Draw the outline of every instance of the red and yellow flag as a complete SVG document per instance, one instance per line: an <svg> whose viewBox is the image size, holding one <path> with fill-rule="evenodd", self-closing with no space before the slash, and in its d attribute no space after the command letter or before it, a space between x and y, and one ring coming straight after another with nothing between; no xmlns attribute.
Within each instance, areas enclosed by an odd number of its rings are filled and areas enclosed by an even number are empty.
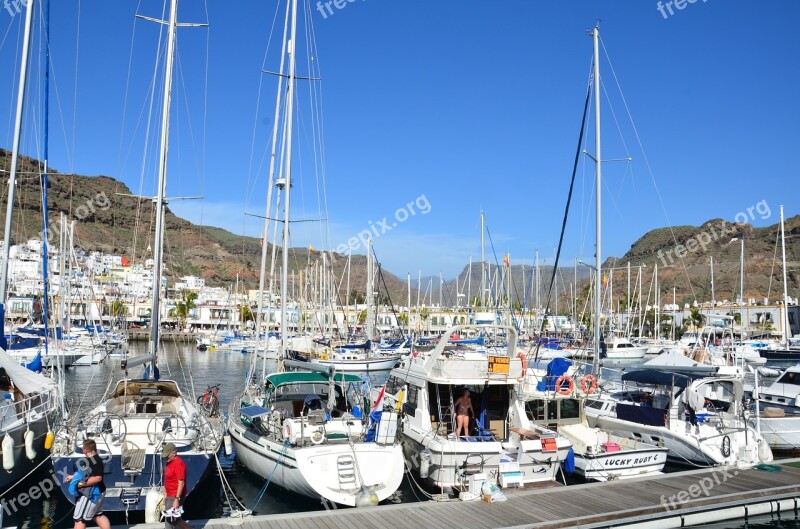
<svg viewBox="0 0 800 529"><path fill-rule="evenodd" d="M506 267L510 267L510 262L508 254L506 254L503 259L503 263L504 262Z"/></svg>

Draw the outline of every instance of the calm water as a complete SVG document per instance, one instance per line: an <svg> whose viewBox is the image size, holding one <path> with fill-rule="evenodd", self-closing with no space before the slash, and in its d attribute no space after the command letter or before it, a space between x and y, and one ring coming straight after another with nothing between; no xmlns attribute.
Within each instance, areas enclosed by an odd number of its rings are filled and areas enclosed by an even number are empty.
<svg viewBox="0 0 800 529"><path fill-rule="evenodd" d="M159 361L162 377L176 380L187 395L200 395L208 384L222 384L219 395L221 410L227 411L228 406L241 390L254 356L238 353L210 352L197 352L192 345L167 343ZM242 504L260 514L321 510L325 507L318 502L291 494L271 486L258 503L253 504L263 485L263 480L251 474L235 462L234 458L221 455L220 461L226 477ZM102 364L68 369L66 376L67 397L73 416L78 416L96 405L108 386L122 377L118 359L110 359ZM54 529L72 527L72 504L56 489L49 499L34 500L24 512L4 516L2 527L47 528ZM186 504L186 518L190 520L213 518L228 515L229 501L221 488L219 476L215 473L195 489ZM719 528L800 528L800 522L796 518L779 520L767 516L757 518L751 523L735 522L705 526ZM51 466L48 461L35 473L14 488L4 494L4 498L15 497L48 477ZM127 519L123 513L109 513L112 525L125 524ZM401 493L403 501L415 501L414 492L404 484ZM131 513L126 522L133 523L143 522L143 514ZM134 343L131 347L136 351L144 351L145 343ZM627 368L634 364L616 364L608 367ZM132 376L141 374L141 367L132 369ZM384 382L373 375L373 383Z"/></svg>

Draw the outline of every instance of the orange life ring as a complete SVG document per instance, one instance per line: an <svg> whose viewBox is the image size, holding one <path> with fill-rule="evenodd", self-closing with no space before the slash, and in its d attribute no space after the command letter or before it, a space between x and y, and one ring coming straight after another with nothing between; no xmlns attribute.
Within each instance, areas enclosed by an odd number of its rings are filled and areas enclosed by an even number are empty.
<svg viewBox="0 0 800 529"><path fill-rule="evenodd" d="M521 362L521 374L520 378L524 378L526 374L527 366L527 358L525 354L521 352L517 355Z"/></svg>
<svg viewBox="0 0 800 529"><path fill-rule="evenodd" d="M597 387L597 378L591 374L587 374L582 378L580 383L582 391L586 394L593 394Z"/></svg>
<svg viewBox="0 0 800 529"><path fill-rule="evenodd" d="M575 387L575 384L573 379L567 375L561 375L556 381L555 385L555 389L558 394L567 396L573 393ZM565 382L568 383L567 387L563 386Z"/></svg>

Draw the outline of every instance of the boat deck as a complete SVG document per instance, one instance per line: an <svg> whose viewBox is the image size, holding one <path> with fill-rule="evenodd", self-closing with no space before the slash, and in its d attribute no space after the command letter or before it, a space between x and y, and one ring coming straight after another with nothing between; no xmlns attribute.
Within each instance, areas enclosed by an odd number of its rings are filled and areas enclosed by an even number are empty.
<svg viewBox="0 0 800 529"><path fill-rule="evenodd" d="M464 502L460 501L411 503L364 509L333 509L325 511L248 517L241 521L228 519L190 521L190 526L214 529L237 525L246 529L350 529L428 527L459 529L501 527L561 528L566 527L606 527L627 524L639 524L643 527L653 527L654 520L661 520L658 527L675 527L780 512L794 520L800 503L800 467L791 466L787 460L778 463L780 471L727 468L704 469L604 483L596 483L509 492L507 501L489 504L481 501ZM163 525L133 526L139 529Z"/></svg>

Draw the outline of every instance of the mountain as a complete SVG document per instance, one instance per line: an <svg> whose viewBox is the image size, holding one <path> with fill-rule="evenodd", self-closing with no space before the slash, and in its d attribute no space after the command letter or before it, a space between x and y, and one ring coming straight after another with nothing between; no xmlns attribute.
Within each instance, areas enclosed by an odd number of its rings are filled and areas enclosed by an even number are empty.
<svg viewBox="0 0 800 529"><path fill-rule="evenodd" d="M59 244L59 216L62 212L75 221L74 244L88 252L95 251L125 256L133 263L141 263L152 256L151 245L155 215L152 201L128 196L133 193L125 184L107 176L86 176L60 173L50 168L48 175L48 209L49 219L48 238L50 246ZM261 244L258 238L237 235L220 228L195 225L176 216L167 208L165 219L165 273L172 280L185 275L201 276L212 286L230 285L238 276L247 288L257 288L261 255ZM20 156L11 243L17 244L32 238L42 239L42 218L40 173L41 163L31 158ZM310 264L321 262L321 255L306 248L291 248L289 252L290 272L307 274ZM353 255L350 278L351 289L364 292L366 283L366 256ZM3 189L7 189L11 152L0 149L0 171ZM403 282L384 271L384 279L393 297L406 290ZM347 255L333 255L333 272L339 282L347 263ZM5 220L6 200L3 196L0 213ZM279 263L282 256L280 247L276 253ZM344 285L340 294L344 297Z"/></svg>
<svg viewBox="0 0 800 529"><path fill-rule="evenodd" d="M745 240L745 298L778 300L783 290L778 224L758 229L747 223L731 223L714 218L700 226L682 226L652 230L635 242L624 256L605 260L604 274L613 286L613 300L620 300L627 290L627 263L631 265L631 284L635 285L639 268L642 264L642 302L653 304L655 296L650 286L657 263L662 303L671 303L674 287L677 303L705 302L711 299L710 258L714 258L716 300L734 300L738 295L741 240ZM74 231L75 244L87 251L97 251L126 256L133 264L150 258L154 211L152 201L128 196L132 192L125 184L107 176L85 176L61 173L50 169L48 190L49 240L51 245L59 242L59 212L76 221ZM184 275L204 277L209 285L230 285L238 276L247 288L257 288L261 252L260 239L237 235L219 228L195 225L174 215L167 208L165 261L168 276L173 280ZM27 157L20 157L12 242L19 243L31 238L41 238L42 226L40 162ZM512 299L529 307L536 305L531 265L487 264L487 288L507 300L508 277L504 272L510 269ZM473 262L471 269L467 264L456 279L445 281L440 297L445 306L455 305L460 293L463 306L468 294L474 298L480 294L481 264ZM800 215L786 220L786 247L789 295L797 297L800 284L797 270L800 254ZM382 269L383 277L376 282L375 288L385 300L387 290L394 305L406 305L407 282ZM307 274L310 263L320 263L321 255L306 248L289 249L290 272ZM350 277L351 290L364 293L366 282L366 256L353 255ZM420 282L420 301L427 305L439 305L440 279L429 276ZM559 268L559 308L566 307L575 269L563 266ZM336 282L341 281L340 296L344 299L344 274L347 262L347 255L331 254ZM579 305L585 303L590 268L578 266ZM551 265L540 268L540 301L543 306L552 273ZM0 148L0 172L6 190L11 153ZM417 278L412 278L412 305L417 301ZM5 200L3 196L0 213L5 218Z"/></svg>

